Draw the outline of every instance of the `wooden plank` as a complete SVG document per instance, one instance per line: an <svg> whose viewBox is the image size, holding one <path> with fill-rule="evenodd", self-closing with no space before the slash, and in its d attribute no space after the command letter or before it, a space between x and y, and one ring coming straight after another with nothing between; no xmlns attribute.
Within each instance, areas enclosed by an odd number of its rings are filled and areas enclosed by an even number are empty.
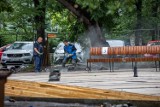
<svg viewBox="0 0 160 107"><path fill-rule="evenodd" d="M28 97L32 97L51 98L66 98L85 99L103 99L122 100L128 100L153 101L160 101L160 97L158 96L153 96L138 94L133 93L123 92L108 90L97 89L74 86L71 86L54 84L46 83L34 82L24 81L12 80L8 80L7 84L6 82L5 95L8 96L13 96Z"/></svg>
<svg viewBox="0 0 160 107"><path fill-rule="evenodd" d="M159 58L145 57L143 58L105 58L101 59L103 58L95 59L87 59L87 62L91 62L93 63L96 62L94 63L99 62L149 62L156 61L160 61L160 58Z"/></svg>

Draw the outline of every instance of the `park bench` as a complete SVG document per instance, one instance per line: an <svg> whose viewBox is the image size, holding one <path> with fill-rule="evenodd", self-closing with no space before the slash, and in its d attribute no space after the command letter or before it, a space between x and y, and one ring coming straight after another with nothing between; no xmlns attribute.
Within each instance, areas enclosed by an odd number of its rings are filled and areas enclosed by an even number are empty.
<svg viewBox="0 0 160 107"><path fill-rule="evenodd" d="M153 62L154 60L156 67L156 72L157 70L157 62L159 62L159 71L160 69L160 46L125 46L123 47L91 47L90 50L90 57L91 58L87 59L87 70L91 71L91 63L101 63L99 62L105 63L109 63L110 72L114 71L114 63L117 62L132 62L132 69L138 68L137 67L137 63L140 62ZM145 57L145 54L151 54L158 55L155 57Z"/></svg>

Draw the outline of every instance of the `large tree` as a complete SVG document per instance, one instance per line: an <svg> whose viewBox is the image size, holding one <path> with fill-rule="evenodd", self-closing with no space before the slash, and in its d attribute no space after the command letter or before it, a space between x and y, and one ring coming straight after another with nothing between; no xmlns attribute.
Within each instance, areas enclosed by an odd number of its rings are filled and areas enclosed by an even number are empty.
<svg viewBox="0 0 160 107"><path fill-rule="evenodd" d="M135 1L136 11L136 24L135 31L136 29L135 34L135 44L136 46L141 45L142 45L142 39L141 35L142 37L140 29L142 28L142 22L141 24L142 18L142 0L137 0Z"/></svg>
<svg viewBox="0 0 160 107"><path fill-rule="evenodd" d="M5 11L8 12L12 12L13 10L13 9L10 3L9 4L7 0L1 0L0 3L0 13ZM2 35L0 35L0 46L5 45L4 42L5 44L5 40L4 40ZM0 18L0 28L1 30L2 21Z"/></svg>
<svg viewBox="0 0 160 107"><path fill-rule="evenodd" d="M160 9L160 1L158 0L152 0L151 3L152 7L151 5L151 15L153 19L157 20L158 18L158 11L159 13L160 11L159 7ZM156 33L159 37L160 35L158 35L158 29L159 31L158 26L159 28L157 21L153 24L153 26L152 27L156 30L152 30L151 32L152 38L152 40L160 39L158 38L160 37L156 38ZM159 11L158 10L159 8ZM156 32L155 33L155 31L156 31Z"/></svg>
<svg viewBox="0 0 160 107"><path fill-rule="evenodd" d="M74 14L80 22L83 22L88 30L87 34L91 41L91 46L100 46L104 45L105 41L104 35L102 35L102 26L108 27L108 28L112 27L109 25L113 25L112 16L109 14L107 14L108 9L107 4L109 2L104 1L96 0L98 1L90 0L86 1L78 0L75 1L71 0L56 0L62 4Z"/></svg>
<svg viewBox="0 0 160 107"><path fill-rule="evenodd" d="M12 12L13 10L13 9L10 3L6 0L1 0L0 3L0 12L5 12L3 11Z"/></svg>
<svg viewBox="0 0 160 107"><path fill-rule="evenodd" d="M45 22L46 8L47 0L33 0L34 5L36 14L35 13L34 20L36 25L37 35L37 36L41 36L43 39L45 43Z"/></svg>

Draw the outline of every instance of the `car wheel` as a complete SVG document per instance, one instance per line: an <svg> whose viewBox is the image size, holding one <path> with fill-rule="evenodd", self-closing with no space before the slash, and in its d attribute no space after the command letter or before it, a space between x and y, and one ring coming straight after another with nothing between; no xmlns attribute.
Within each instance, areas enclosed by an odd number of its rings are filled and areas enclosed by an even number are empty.
<svg viewBox="0 0 160 107"><path fill-rule="evenodd" d="M20 67L21 66L15 66L16 69Z"/></svg>
<svg viewBox="0 0 160 107"><path fill-rule="evenodd" d="M62 64L62 61L64 60L59 59L59 60L54 62L54 64Z"/></svg>
<svg viewBox="0 0 160 107"><path fill-rule="evenodd" d="M30 63L30 64L34 64L34 59L33 57Z"/></svg>
<svg viewBox="0 0 160 107"><path fill-rule="evenodd" d="M7 65L6 64L2 64L3 69L4 68L7 68Z"/></svg>

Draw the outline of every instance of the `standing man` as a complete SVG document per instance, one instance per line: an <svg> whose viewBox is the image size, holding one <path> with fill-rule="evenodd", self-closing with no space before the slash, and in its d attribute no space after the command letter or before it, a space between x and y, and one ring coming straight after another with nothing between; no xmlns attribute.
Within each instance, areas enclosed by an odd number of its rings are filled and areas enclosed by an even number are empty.
<svg viewBox="0 0 160 107"><path fill-rule="evenodd" d="M40 72L41 70L42 60L43 50L42 41L43 43L43 38L42 37L38 37L37 41L34 43L34 56L35 68L35 72Z"/></svg>
<svg viewBox="0 0 160 107"><path fill-rule="evenodd" d="M65 56L62 63L62 67L65 67L66 62L70 59L72 59L72 63L75 67L76 64L76 60L77 58L76 54L76 50L77 50L74 45L71 44L70 45L66 39L63 43L65 44L64 48Z"/></svg>

